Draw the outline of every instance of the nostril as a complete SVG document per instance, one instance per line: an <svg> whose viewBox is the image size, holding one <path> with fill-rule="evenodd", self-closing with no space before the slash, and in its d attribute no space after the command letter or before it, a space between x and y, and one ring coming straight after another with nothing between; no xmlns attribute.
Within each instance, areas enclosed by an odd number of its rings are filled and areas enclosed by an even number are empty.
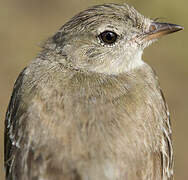
<svg viewBox="0 0 188 180"><path fill-rule="evenodd" d="M153 25L150 25L149 30L151 32L155 31L157 29L155 25L151 24Z"/></svg>

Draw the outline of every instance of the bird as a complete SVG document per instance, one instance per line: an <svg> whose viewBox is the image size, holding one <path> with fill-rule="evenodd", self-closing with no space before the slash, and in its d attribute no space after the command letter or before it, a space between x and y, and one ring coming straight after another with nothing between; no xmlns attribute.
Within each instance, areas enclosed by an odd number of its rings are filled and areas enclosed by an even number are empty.
<svg viewBox="0 0 188 180"><path fill-rule="evenodd" d="M159 84L158 78L154 70L141 59L144 49L163 36L184 29L179 25L161 22L150 19L142 15L133 7L127 4L111 4L96 5L79 13L67 22L54 34L43 43L41 51L29 65L25 67L16 80L5 118L4 153L4 163L6 175L6 180L173 180L173 148L171 136L172 132L168 107Z"/></svg>

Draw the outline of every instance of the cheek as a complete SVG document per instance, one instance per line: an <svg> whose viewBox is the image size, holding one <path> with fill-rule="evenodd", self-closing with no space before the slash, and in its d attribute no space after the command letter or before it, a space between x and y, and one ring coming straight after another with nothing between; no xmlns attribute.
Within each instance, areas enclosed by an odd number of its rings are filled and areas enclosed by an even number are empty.
<svg viewBox="0 0 188 180"><path fill-rule="evenodd" d="M89 59L94 59L100 57L102 53L102 51L98 48L94 46L90 47L87 47L84 52L84 56L88 59L91 60Z"/></svg>
<svg viewBox="0 0 188 180"><path fill-rule="evenodd" d="M101 47L92 47L88 48L86 52L85 53L85 60L89 66L90 65L93 66L93 65L97 67L97 66L101 66L102 64L102 66L107 65L112 61L118 57L118 55L117 51L114 50L114 48L110 48L99 46Z"/></svg>

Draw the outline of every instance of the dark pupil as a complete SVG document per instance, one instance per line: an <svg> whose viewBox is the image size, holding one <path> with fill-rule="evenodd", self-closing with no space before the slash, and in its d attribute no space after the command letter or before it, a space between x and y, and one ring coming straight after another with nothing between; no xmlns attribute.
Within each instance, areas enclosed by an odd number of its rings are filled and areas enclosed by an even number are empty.
<svg viewBox="0 0 188 180"><path fill-rule="evenodd" d="M100 35L102 40L103 40L104 43L111 44L115 42L117 38L117 37L116 33L108 31L104 31L106 32L101 33L101 35Z"/></svg>

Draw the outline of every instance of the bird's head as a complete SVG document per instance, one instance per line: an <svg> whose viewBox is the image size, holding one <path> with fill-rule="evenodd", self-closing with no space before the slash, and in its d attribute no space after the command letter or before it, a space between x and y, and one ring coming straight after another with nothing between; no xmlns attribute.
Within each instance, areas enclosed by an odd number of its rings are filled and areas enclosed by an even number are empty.
<svg viewBox="0 0 188 180"><path fill-rule="evenodd" d="M155 22L145 17L139 13L132 7L131 7L126 4L122 5L112 4L106 4L104 5L94 6L80 13L74 17L61 28L48 42L46 46L56 51L59 56L59 62L71 64L75 69L79 69L101 73L112 74L116 74L129 71L144 64L141 58L144 48L148 46L162 35L171 33L183 29L180 26L166 23Z"/></svg>

